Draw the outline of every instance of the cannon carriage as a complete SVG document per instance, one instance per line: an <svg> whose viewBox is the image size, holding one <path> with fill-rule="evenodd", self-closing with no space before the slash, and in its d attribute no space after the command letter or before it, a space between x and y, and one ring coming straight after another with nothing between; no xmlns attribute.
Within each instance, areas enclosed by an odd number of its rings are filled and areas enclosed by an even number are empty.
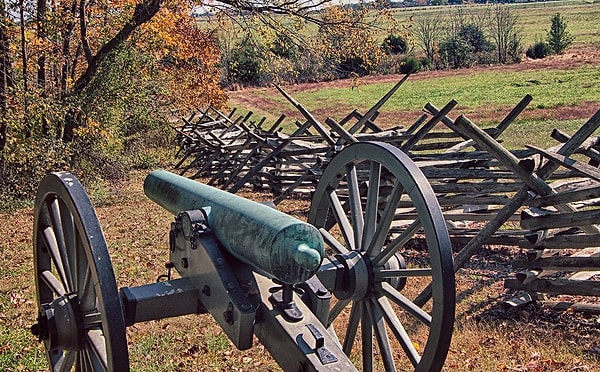
<svg viewBox="0 0 600 372"><path fill-rule="evenodd" d="M39 316L32 330L44 344L51 370L129 370L126 327L141 322L188 314L210 314L238 349L250 348L255 335L284 370L408 370L434 371L442 368L450 343L454 320L455 295L453 262L449 236L437 199L419 168L397 148L386 143L360 142L349 145L328 163L316 188L307 224L270 207L165 171L154 171L145 179L144 190L149 197L175 216L169 232L169 273L158 282L135 287L118 288L105 241L91 202L74 175L65 172L49 174L41 181L35 205L34 240L35 271ZM398 210L411 211L411 219L396 220ZM418 295L426 288L431 288L431 299Z"/></svg>

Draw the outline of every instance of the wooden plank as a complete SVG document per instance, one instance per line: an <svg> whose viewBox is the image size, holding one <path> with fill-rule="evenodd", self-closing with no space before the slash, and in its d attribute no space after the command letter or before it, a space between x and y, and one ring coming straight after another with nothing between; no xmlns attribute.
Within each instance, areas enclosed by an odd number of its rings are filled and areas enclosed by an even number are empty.
<svg viewBox="0 0 600 372"><path fill-rule="evenodd" d="M597 271L600 275L600 256L594 257L562 256L549 257L537 258L533 260L521 259L516 259L512 261L512 268L535 269L553 270L566 271Z"/></svg>
<svg viewBox="0 0 600 372"><path fill-rule="evenodd" d="M597 168L589 165L556 153L538 148L534 146L528 145L524 146L540 154L551 161L577 172L596 181L600 181L600 170Z"/></svg>
<svg viewBox="0 0 600 372"><path fill-rule="evenodd" d="M520 165L518 159L504 148L492 138L473 124L466 117L462 116L457 119L457 127L469 134L480 146L488 151L504 164L508 168L517 174L532 190L541 195L548 195L554 193L553 189L547 184L543 178L534 173L530 173ZM596 233L600 232L599 228L589 224L585 224L580 227L588 233ZM576 210L574 207L568 204L555 205L562 212L571 212ZM595 124L600 126L600 110L597 116L598 123Z"/></svg>
<svg viewBox="0 0 600 372"><path fill-rule="evenodd" d="M444 178L465 180L498 179L515 179L519 177L507 170L472 169L439 168L428 167L423 169L422 170L426 178L431 179L437 179Z"/></svg>
<svg viewBox="0 0 600 372"><path fill-rule="evenodd" d="M455 141L446 141L442 142L435 142L423 143L419 143L415 145L411 148L411 152L434 151L446 149L451 147L461 142Z"/></svg>
<svg viewBox="0 0 600 372"><path fill-rule="evenodd" d="M373 122L379 114L378 111L371 119L366 121L365 125L361 127L354 125L349 129L349 132L354 134L358 131L361 133L365 133L369 130L375 133L384 131ZM356 108L353 112L353 117L359 120L364 117Z"/></svg>
<svg viewBox="0 0 600 372"><path fill-rule="evenodd" d="M494 129L490 134L493 138L497 139L508 127L527 106L533 99L531 95L527 94L509 113ZM468 140L449 149L449 152L456 152L461 151L470 146L474 146L475 142L471 139Z"/></svg>
<svg viewBox="0 0 600 372"><path fill-rule="evenodd" d="M600 137L592 137L585 142L577 152L586 156L590 158L590 165L596 165L600 164L600 152L596 148L599 141ZM563 143L570 138L569 136L557 129L554 129L552 132L551 137Z"/></svg>
<svg viewBox="0 0 600 372"><path fill-rule="evenodd" d="M547 185L545 181L535 174L530 172L522 167L519 163L519 159L511 153L503 148L496 140L475 125L465 117L461 115L456 121L456 126L462 131L467 134L482 148L486 150L497 159L508 169L513 172L527 184L532 190L541 195L552 194L552 189Z"/></svg>
<svg viewBox="0 0 600 372"><path fill-rule="evenodd" d="M526 284L522 283L516 279L506 279L504 283L505 288L515 289L552 294L578 295L587 296L600 296L600 281L577 281L566 279L536 279Z"/></svg>
<svg viewBox="0 0 600 372"><path fill-rule="evenodd" d="M488 221L494 218L496 214L496 210L483 213L457 213L453 212L443 213L445 220L456 221ZM415 213L397 213L394 218L396 220L406 220L415 219L419 216ZM512 221L519 222L519 216L515 214L515 215L508 217L507 221ZM405 207L412 205L407 203L406 205L398 205ZM520 238L522 239L523 235L521 233ZM527 230L518 230L524 232Z"/></svg>
<svg viewBox="0 0 600 372"><path fill-rule="evenodd" d="M444 153L434 154L417 154L411 157L415 161L445 160L465 160L490 161L497 165L501 164L499 161L486 151L472 151L470 152ZM509 152L515 156L515 157L520 159L529 157L533 155L533 151L525 149L526 150L512 150Z"/></svg>
<svg viewBox="0 0 600 372"><path fill-rule="evenodd" d="M379 110L400 87L408 78L411 74L406 74L403 78L394 85L379 101L369 109L367 113L362 116L349 132L353 133L357 130L351 130L355 128L360 128L368 122L374 119L375 115Z"/></svg>
<svg viewBox="0 0 600 372"><path fill-rule="evenodd" d="M542 250L547 249L583 249L591 247L595 247L600 245L600 234L572 234L570 235L556 235L542 240L536 244L532 244L531 241L523 240L519 246L522 248L526 248Z"/></svg>
<svg viewBox="0 0 600 372"><path fill-rule="evenodd" d="M503 246L517 246L520 237L516 236L505 236L507 235L500 236L492 235L483 240L483 244ZM450 238L453 243L458 244L467 244L473 240L477 235L475 231L472 235L460 234L456 234L450 233Z"/></svg>
<svg viewBox="0 0 600 372"><path fill-rule="evenodd" d="M446 183L441 183L436 180L430 180L433 189L435 193L459 193L468 194L491 193L509 193L518 191L524 184L520 182L508 182L504 183L494 182L482 182L478 180L474 182Z"/></svg>
<svg viewBox="0 0 600 372"><path fill-rule="evenodd" d="M543 302L544 306L556 311L581 312L596 315L600 315L600 304L575 303L573 302L564 302L547 301Z"/></svg>
<svg viewBox="0 0 600 372"><path fill-rule="evenodd" d="M438 197L438 201L441 206L448 206L463 205L467 204L472 205L504 205L511 199L505 195L486 195L482 196L472 195L452 195L450 196L443 196Z"/></svg>
<svg viewBox="0 0 600 372"><path fill-rule="evenodd" d="M294 105L307 120L317 131L330 146L335 146L335 141L325 129L325 127L305 108L290 95L280 87L275 84L275 88L293 105Z"/></svg>
<svg viewBox="0 0 600 372"><path fill-rule="evenodd" d="M405 132L412 135L420 126L424 123L428 116L426 114L422 114L412 125L407 128Z"/></svg>
<svg viewBox="0 0 600 372"><path fill-rule="evenodd" d="M530 191L527 186L523 186L512 198L510 202L505 205L492 220L486 224L474 238L470 240L454 258L454 269L456 273L480 248L488 238L494 234L504 223L507 219L515 213L530 196ZM600 109L565 143L564 143L557 153L567 156L571 154L590 136L600 127ZM536 172L541 179L548 179L559 166L552 163L547 163ZM431 286L428 286L415 298L414 303L419 304L423 304L431 298Z"/></svg>
<svg viewBox="0 0 600 372"><path fill-rule="evenodd" d="M454 122L450 118L445 115L441 118L441 122L447 126L449 128L455 133L462 137L464 141L468 141L470 139L469 138L458 131L456 130ZM433 115L439 115L441 111L430 102L427 102L424 107L424 110L432 114Z"/></svg>
<svg viewBox="0 0 600 372"><path fill-rule="evenodd" d="M263 159L253 166L253 168L247 173L231 187L228 191L232 193L236 193L240 189L254 176L258 173L274 158L288 145L288 141L283 141L276 147L266 156ZM297 136L303 133L311 126L311 122L307 122L300 127L294 132L292 136Z"/></svg>
<svg viewBox="0 0 600 372"><path fill-rule="evenodd" d="M356 138L356 137L346 130L343 126L339 124L334 120L329 117L325 119L325 123L330 126L332 130L336 132L345 142L350 143L355 143L360 141Z"/></svg>
<svg viewBox="0 0 600 372"><path fill-rule="evenodd" d="M527 201L526 205L533 207L542 207L565 203L571 203L586 200L600 198L600 185L595 184L595 185L584 187L580 189L565 191L550 195L538 197Z"/></svg>
<svg viewBox="0 0 600 372"><path fill-rule="evenodd" d="M594 225L600 221L600 210L591 210L577 211L532 217L526 210L521 212L521 226L523 229L534 230L550 229L555 228L591 226Z"/></svg>
<svg viewBox="0 0 600 372"><path fill-rule="evenodd" d="M267 133L275 133L276 131L280 126L286 117L286 115L285 114L281 114L279 118L275 121L273 125L266 130Z"/></svg>

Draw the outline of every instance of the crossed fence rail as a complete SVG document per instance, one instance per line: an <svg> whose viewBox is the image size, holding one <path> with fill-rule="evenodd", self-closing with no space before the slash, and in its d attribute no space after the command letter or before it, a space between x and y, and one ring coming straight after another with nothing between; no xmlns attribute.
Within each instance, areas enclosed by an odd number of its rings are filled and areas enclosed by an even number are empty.
<svg viewBox="0 0 600 372"><path fill-rule="evenodd" d="M442 207L452 241L462 247L454 256L455 270L459 270L484 244L516 246L526 251L525 258L512 261L516 276L505 281L505 286L512 289L553 294L600 296L600 229L598 225L600 214L600 149L599 138L593 135L600 125L600 110L594 114L572 137L556 129L549 135L558 143L554 148L542 149L531 146L514 150L505 149L498 140L502 135L507 136L509 127L533 99L527 94L495 127L482 129L461 114L454 121L448 116L458 103L453 100L440 109L428 102L424 107L424 114L403 126L385 129L376 124L381 107L407 79L406 75L364 115L355 109L338 122L329 117L322 123L281 88L276 87L304 117L304 122L297 121L291 135L282 131L284 114L270 126L264 118L257 121L252 119L253 113L236 116L234 110L225 114L211 107L181 119L182 125L174 127L179 145L177 170L188 177L208 179L209 184L234 193L246 187L273 192L275 205L291 196L310 196L329 161L347 144L363 141L378 141L392 144L407 153L421 169L430 183ZM414 220L414 211L404 207L401 199L396 212L395 225ZM587 311L600 312L598 307L586 307ZM423 298L430 295L424 291Z"/></svg>

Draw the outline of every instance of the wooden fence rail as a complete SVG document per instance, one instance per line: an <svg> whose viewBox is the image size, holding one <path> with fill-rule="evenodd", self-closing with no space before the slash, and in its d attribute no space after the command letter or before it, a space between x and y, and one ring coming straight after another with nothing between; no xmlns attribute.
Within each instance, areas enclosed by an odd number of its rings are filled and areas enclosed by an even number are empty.
<svg viewBox="0 0 600 372"><path fill-rule="evenodd" d="M181 174L193 178L208 179L208 183L234 193L246 187L273 192L275 205L292 196L310 197L323 170L343 147L354 142L375 140L390 143L406 152L422 170L438 196L453 242L461 248L455 256L455 270L459 270L485 244L510 245L529 251L526 259L514 259L515 277L504 282L508 288L539 292L600 296L600 208L600 138L591 136L600 126L600 110L571 136L555 129L550 136L559 143L553 148L543 149L532 146L508 151L497 139L510 134L510 126L533 99L527 94L495 127L482 129L460 114L455 121L448 116L458 103L452 100L440 110L430 103L424 104L424 114L412 121L387 130L377 125L376 120L383 105L401 86L407 76L401 80L363 115L355 109L338 122L331 118L320 121L283 89L276 87L304 117L304 122L294 122L296 129L290 134L283 133L281 127L286 118L283 114L271 125L266 119L252 120L253 113L235 116L235 110L226 115L211 107L181 119L182 125L174 127L179 143L177 168ZM395 216L398 225L412 217L401 201ZM420 296L425 300L429 295L426 290Z"/></svg>

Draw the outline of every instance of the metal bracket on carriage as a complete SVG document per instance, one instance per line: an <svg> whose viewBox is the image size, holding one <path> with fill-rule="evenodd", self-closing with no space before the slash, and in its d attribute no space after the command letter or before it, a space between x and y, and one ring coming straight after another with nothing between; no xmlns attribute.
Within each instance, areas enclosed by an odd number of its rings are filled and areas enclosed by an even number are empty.
<svg viewBox="0 0 600 372"><path fill-rule="evenodd" d="M282 283L278 281L274 281L282 285L279 287L274 287L270 289L271 295L269 298L274 307L280 310L284 318L285 319L290 322L298 322L302 320L304 316L302 312L294 301L293 296L294 291L296 290L293 285Z"/></svg>
<svg viewBox="0 0 600 372"><path fill-rule="evenodd" d="M249 266L241 262L226 251L220 248L207 222L210 209L203 209L184 211L177 215L171 229L170 236L171 260L181 275L191 279L195 287L200 289L199 299L203 306L215 319L234 344L242 350L252 347L253 329L256 317L256 313L260 305L259 291L252 271Z"/></svg>

